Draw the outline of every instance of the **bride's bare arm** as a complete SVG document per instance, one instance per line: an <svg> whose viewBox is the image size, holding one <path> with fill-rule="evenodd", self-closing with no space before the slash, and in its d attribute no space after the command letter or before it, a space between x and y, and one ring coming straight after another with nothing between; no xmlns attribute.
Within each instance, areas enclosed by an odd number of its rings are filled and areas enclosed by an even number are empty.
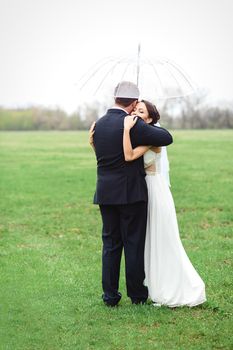
<svg viewBox="0 0 233 350"><path fill-rule="evenodd" d="M130 130L135 124L137 120L137 117L133 116L126 116L124 120L124 126L123 141L123 145L125 161L132 161L142 156L150 147L151 146L139 146L134 149L132 147L130 136Z"/></svg>

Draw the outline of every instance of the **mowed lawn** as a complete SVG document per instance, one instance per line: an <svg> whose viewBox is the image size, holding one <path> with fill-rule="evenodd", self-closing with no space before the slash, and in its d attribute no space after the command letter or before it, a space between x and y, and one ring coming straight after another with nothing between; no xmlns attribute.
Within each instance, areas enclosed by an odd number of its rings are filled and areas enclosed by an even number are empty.
<svg viewBox="0 0 233 350"><path fill-rule="evenodd" d="M118 308L106 308L101 299L101 221L98 207L92 204L96 178L96 163L93 151L88 145L88 132L0 132L0 350L45 350L107 349L111 350L166 349L233 349L232 332L232 290L233 174L233 130L196 131L173 131L174 143L168 147L172 191L176 207L182 241L188 255L205 282L208 301L200 307L171 309L166 307L156 308L149 304L142 306L132 305L126 294L123 260L120 287L123 297Z"/></svg>

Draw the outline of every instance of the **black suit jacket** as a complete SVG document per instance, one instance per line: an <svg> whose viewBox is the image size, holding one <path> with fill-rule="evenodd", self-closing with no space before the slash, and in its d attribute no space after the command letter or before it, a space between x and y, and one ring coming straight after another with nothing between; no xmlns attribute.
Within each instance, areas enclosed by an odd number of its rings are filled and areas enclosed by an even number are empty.
<svg viewBox="0 0 233 350"><path fill-rule="evenodd" d="M97 161L97 184L94 199L94 204L107 205L127 204L142 201L147 201L147 188L145 180L145 174L143 160L143 156L131 162L126 162L124 158L123 145L123 141L124 119L127 114L123 109L110 108L105 115L96 122L94 137L94 142ZM140 117L137 122L130 132L132 147L134 148L140 145L167 146L173 142L172 137L168 131L163 128L147 125Z"/></svg>

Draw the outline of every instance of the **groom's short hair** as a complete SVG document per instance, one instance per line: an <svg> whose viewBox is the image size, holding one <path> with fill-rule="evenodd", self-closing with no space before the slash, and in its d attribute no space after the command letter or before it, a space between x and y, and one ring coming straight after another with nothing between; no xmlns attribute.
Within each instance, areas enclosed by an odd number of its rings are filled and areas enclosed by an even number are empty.
<svg viewBox="0 0 233 350"><path fill-rule="evenodd" d="M137 99L127 98L115 98L115 103L116 103L122 106L127 107L134 102L138 100Z"/></svg>

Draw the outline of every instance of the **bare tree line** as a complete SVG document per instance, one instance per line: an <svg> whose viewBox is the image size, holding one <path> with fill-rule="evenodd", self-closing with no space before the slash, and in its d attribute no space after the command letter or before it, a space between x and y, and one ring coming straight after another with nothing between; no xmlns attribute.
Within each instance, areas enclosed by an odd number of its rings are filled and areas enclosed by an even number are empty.
<svg viewBox="0 0 233 350"><path fill-rule="evenodd" d="M207 104L207 94L203 92L201 94L173 100L168 100L165 102L160 110L161 112L161 123L166 126L173 129L214 129L233 128L233 106L212 106Z"/></svg>
<svg viewBox="0 0 233 350"><path fill-rule="evenodd" d="M0 130L56 130L88 130L93 121L95 121L101 116L108 107L95 102L96 103L81 105L74 113L69 114L60 108L48 108L39 106L35 106L24 108L8 109L0 106ZM172 129L214 129L233 128L233 107L209 106L206 102L206 94L202 94L190 97L168 100L160 106L157 105L161 118L160 123L165 127Z"/></svg>

